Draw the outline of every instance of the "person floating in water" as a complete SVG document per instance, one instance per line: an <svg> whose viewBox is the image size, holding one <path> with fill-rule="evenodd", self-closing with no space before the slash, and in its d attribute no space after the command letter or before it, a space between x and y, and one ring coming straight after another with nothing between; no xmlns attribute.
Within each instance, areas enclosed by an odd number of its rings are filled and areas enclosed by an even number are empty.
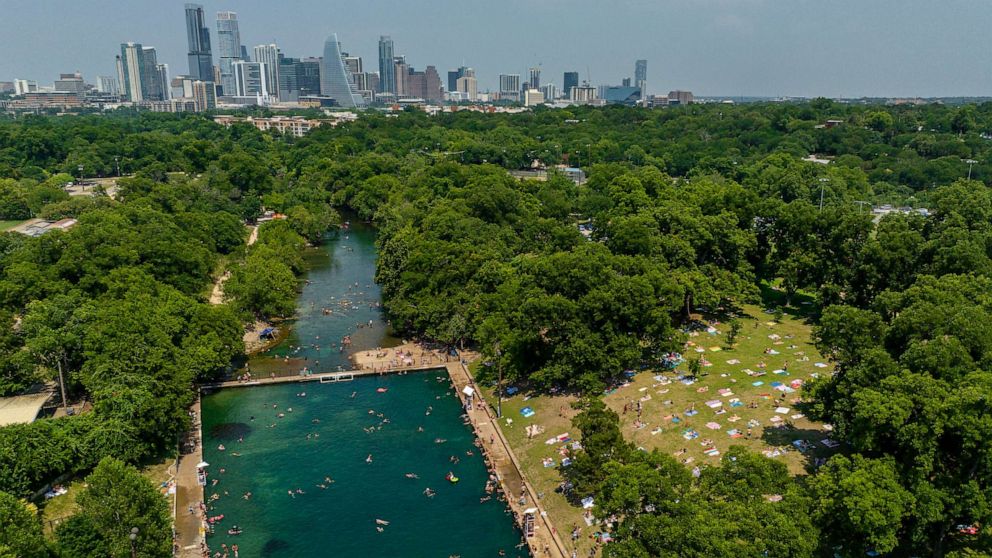
<svg viewBox="0 0 992 558"><path fill-rule="evenodd" d="M365 460L367 464L371 464L373 462L373 458L372 454L369 454Z"/></svg>

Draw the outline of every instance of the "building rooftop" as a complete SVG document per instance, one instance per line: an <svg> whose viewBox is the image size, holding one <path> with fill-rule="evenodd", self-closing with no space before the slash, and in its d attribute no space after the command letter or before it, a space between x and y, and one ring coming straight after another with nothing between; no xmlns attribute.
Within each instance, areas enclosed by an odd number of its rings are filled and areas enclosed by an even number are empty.
<svg viewBox="0 0 992 558"><path fill-rule="evenodd" d="M0 398L0 427L7 426L13 424L24 424L33 422L44 405L52 395L52 392L45 391L45 392L16 396Z"/></svg>

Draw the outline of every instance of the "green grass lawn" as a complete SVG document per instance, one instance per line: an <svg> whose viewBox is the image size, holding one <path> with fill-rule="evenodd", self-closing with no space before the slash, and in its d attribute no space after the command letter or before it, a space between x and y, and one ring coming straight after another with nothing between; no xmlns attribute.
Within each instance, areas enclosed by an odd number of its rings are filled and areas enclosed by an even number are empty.
<svg viewBox="0 0 992 558"><path fill-rule="evenodd" d="M25 222L27 220L0 220L0 231L6 231L11 229Z"/></svg>
<svg viewBox="0 0 992 558"><path fill-rule="evenodd" d="M833 451L820 442L830 434L822 426L805 418L798 407L801 389L788 394L773 388L773 381L791 387L796 380L806 382L814 374L828 374L832 367L810 342L811 328L805 316L811 304L789 307L780 324L759 306L745 306L739 319L743 327L734 348L726 348L726 322L711 323L716 332L701 331L691 335L683 356L687 359L702 357L712 365L703 367L699 379L688 386L675 378L686 371L686 364L671 372L642 371L623 386L603 396L603 400L621 416L621 428L626 438L647 451L655 448L675 456L689 467L715 465L731 445L743 445L756 452L767 452L787 465L792 474L803 474L815 457L826 457ZM553 491L562 480L556 468L544 466L543 460L550 458L559 465L561 444L545 444L550 438L567 433L577 440L580 433L571 425L573 397L543 395L532 397L519 394L504 400L502 428L534 489L544 494L542 502L567 545L571 544L569 533L575 524L583 530L575 548L582 557L594 546L589 537L599 526L586 527L581 510ZM779 302L782 293L766 287L763 298L770 303ZM791 444L796 440L806 440L816 448L804 453ZM525 430L528 425L539 425L543 432L529 440ZM637 402L642 404L642 427L635 428ZM536 412L532 418L524 418L519 411L527 405ZM771 417L778 417L793 428L775 427ZM699 435L688 441L683 435L688 428ZM492 390L484 394L490 403L496 402ZM711 408L705 403L720 400L720 408ZM719 454L708 455L705 450L715 447ZM787 366L787 375L773 372ZM739 438L727 432L736 428ZM780 406L789 410L782 413L776 411ZM730 406L735 399L743 406ZM817 367L814 363L825 363L828 367ZM687 409L699 412L686 416Z"/></svg>
<svg viewBox="0 0 992 558"><path fill-rule="evenodd" d="M47 535L51 536L58 525L63 521L69 518L79 510L79 506L76 501L76 497L85 488L86 484L82 479L76 479L65 485L68 491L66 494L48 500L41 504L41 516L44 530ZM164 458L146 464L140 467L142 475L149 479L157 488L161 488L161 484L171 479L174 473L174 459ZM167 494L170 510L172 509L174 496Z"/></svg>

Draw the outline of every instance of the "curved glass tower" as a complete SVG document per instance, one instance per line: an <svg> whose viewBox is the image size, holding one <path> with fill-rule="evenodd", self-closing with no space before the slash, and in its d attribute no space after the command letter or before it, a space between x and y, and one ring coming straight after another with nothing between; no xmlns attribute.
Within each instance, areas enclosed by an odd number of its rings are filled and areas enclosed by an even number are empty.
<svg viewBox="0 0 992 558"><path fill-rule="evenodd" d="M365 107L365 100L357 91L344 63L336 33L332 34L325 42L323 54L323 60L320 75L320 84L321 94L335 99L339 106L346 108Z"/></svg>

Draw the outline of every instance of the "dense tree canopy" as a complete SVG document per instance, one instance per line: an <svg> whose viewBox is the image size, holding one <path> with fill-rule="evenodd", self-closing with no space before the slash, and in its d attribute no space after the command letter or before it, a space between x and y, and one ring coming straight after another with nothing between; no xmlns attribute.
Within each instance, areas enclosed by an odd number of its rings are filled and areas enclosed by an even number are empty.
<svg viewBox="0 0 992 558"><path fill-rule="evenodd" d="M515 114L365 114L355 122L319 128L302 139L240 125L224 128L196 115L122 114L0 120L0 219L75 217L76 227L35 237L0 234L0 331L0 394L17 393L33 383L64 378L70 396L92 400L93 413L0 428L0 490L23 497L62 473L86 473L108 456L132 462L168 449L185 427L194 382L217 376L240 351L243 321L292 315L305 249L341 221L337 207L374 222L379 231L377 275L395 332L478 349L485 355L482 382L498 368L517 384L595 394L627 370L654 365L661 354L682 346L682 327L701 310L728 310L758 299L761 287L779 283L788 298L814 294L817 345L837 362L837 372L808 388L809 415L830 423L846 450L804 479L790 480L778 464L734 448L718 467L690 473L668 456L638 451L624 441L612 413L592 399L578 419L583 444L567 474L574 496L593 496L618 540L606 549L613 556L861 556L866 552L968 556L987 550L992 512L992 301L992 141L992 104L957 106L844 105L821 99L808 103L695 105L676 110L577 107ZM125 465L104 460L82 513L60 526L56 551L64 556L117 556L122 541L100 506L120 504L149 534L147 556L158 555L160 512L150 499L127 504L105 479L124 478L137 495L147 492ZM81 164L89 177L122 173L115 198L68 198L62 188ZM287 217L261 225L256 244L244 249L246 230L265 210ZM930 210L874 216L865 203L908 205ZM226 270L225 305L207 305L211 283ZM550 167L546 180L514 178L507 171L531 168L536 163ZM554 166L581 166L587 179L576 183Z"/></svg>

